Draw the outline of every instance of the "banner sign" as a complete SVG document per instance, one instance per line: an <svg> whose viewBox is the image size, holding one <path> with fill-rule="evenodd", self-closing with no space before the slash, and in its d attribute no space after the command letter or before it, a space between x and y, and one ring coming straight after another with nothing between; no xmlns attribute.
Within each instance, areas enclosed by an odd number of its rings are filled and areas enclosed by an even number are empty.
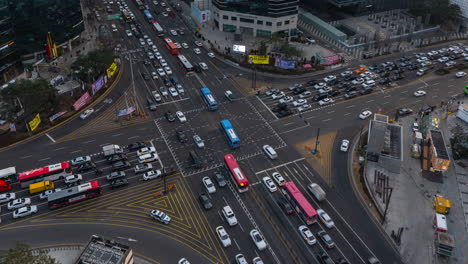
<svg viewBox="0 0 468 264"><path fill-rule="evenodd" d="M61 111L63 112L59 112L55 114L50 117L49 118L49 119L51 122L58 118L66 113L66 111Z"/></svg>
<svg viewBox="0 0 468 264"><path fill-rule="evenodd" d="M270 55L248 55L249 58L249 62L255 64L269 64Z"/></svg>
<svg viewBox="0 0 468 264"><path fill-rule="evenodd" d="M104 75L101 75L91 86L93 97L105 84Z"/></svg>
<svg viewBox="0 0 468 264"><path fill-rule="evenodd" d="M16 127L14 123L10 123L9 126L11 132L15 132L16 131Z"/></svg>
<svg viewBox="0 0 468 264"><path fill-rule="evenodd" d="M109 78L113 76L115 73L117 68L117 64L114 62L113 62L110 67L106 70L107 74L107 75Z"/></svg>
<svg viewBox="0 0 468 264"><path fill-rule="evenodd" d="M296 67L296 61L292 60L285 60L281 59L279 63L279 68L286 69L295 69Z"/></svg>
<svg viewBox="0 0 468 264"><path fill-rule="evenodd" d="M136 106L133 106L131 107L117 111L117 116L123 116L128 115L135 111L136 110Z"/></svg>
<svg viewBox="0 0 468 264"><path fill-rule="evenodd" d="M76 112L77 111L90 102L92 98L91 97L88 91L82 95L73 105L73 106Z"/></svg>
<svg viewBox="0 0 468 264"><path fill-rule="evenodd" d="M341 56L339 54L335 54L335 55L324 57L322 59L320 64L330 65L338 63L341 61Z"/></svg>
<svg viewBox="0 0 468 264"><path fill-rule="evenodd" d="M41 119L39 113L30 121L29 122L29 126L31 131L34 131L39 125L41 123Z"/></svg>

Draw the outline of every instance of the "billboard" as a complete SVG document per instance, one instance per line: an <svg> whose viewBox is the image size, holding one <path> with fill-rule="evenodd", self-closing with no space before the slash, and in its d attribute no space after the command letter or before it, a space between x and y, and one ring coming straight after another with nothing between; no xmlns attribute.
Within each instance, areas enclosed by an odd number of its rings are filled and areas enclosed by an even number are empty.
<svg viewBox="0 0 468 264"><path fill-rule="evenodd" d="M39 113L32 119L32 120L28 122L29 126L31 131L33 131L38 127L41 122L41 119Z"/></svg>
<svg viewBox="0 0 468 264"><path fill-rule="evenodd" d="M51 122L58 118L66 113L66 111L63 111L59 112L49 117L49 119Z"/></svg>
<svg viewBox="0 0 468 264"><path fill-rule="evenodd" d="M104 75L101 75L91 86L93 97L105 84L105 82Z"/></svg>
<svg viewBox="0 0 468 264"><path fill-rule="evenodd" d="M245 53L246 47L247 46L241 45L233 45L233 52L241 53Z"/></svg>
<svg viewBox="0 0 468 264"><path fill-rule="evenodd" d="M316 57L320 60L320 64L325 65L330 65L339 63L341 60L341 56L339 54L335 54L335 55L323 57L319 56Z"/></svg>
<svg viewBox="0 0 468 264"><path fill-rule="evenodd" d="M288 60L280 59L278 67L284 69L295 69L296 67L296 61L292 60Z"/></svg>
<svg viewBox="0 0 468 264"><path fill-rule="evenodd" d="M258 64L269 64L270 56L268 55L248 55L249 59L249 63Z"/></svg>
<svg viewBox="0 0 468 264"><path fill-rule="evenodd" d="M191 4L191 12L193 16L194 17L201 23L207 22L210 18L210 10L201 10L194 1Z"/></svg>
<svg viewBox="0 0 468 264"><path fill-rule="evenodd" d="M136 110L136 106L131 106L131 107L117 111L117 116L124 116L130 114Z"/></svg>
<svg viewBox="0 0 468 264"><path fill-rule="evenodd" d="M77 111L87 104L91 101L91 97L88 91L82 95L73 105L73 106L76 112Z"/></svg>
<svg viewBox="0 0 468 264"><path fill-rule="evenodd" d="M114 75L117 68L117 64L115 62L113 63L112 63L110 67L106 70L107 74L107 75L109 78L113 76Z"/></svg>

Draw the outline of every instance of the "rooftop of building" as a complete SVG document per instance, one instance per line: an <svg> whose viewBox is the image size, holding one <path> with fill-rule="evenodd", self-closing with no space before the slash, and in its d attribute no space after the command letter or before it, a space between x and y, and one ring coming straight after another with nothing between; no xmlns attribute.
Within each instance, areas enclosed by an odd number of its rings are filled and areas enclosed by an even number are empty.
<svg viewBox="0 0 468 264"><path fill-rule="evenodd" d="M449 158L448 154L443 137L442 132L437 130L430 130L431 133L432 143L434 146L436 153L435 153L437 157L443 159L448 160Z"/></svg>
<svg viewBox="0 0 468 264"><path fill-rule="evenodd" d="M384 155L391 158L398 159L402 160L402 127L396 124L388 123L388 116L376 114L373 120L371 120L369 133L368 152L380 155Z"/></svg>
<svg viewBox="0 0 468 264"><path fill-rule="evenodd" d="M83 251L80 256L76 262L76 264L119 264L124 263L126 257L131 250L129 246L113 240L109 240L95 235L93 235L90 241Z"/></svg>

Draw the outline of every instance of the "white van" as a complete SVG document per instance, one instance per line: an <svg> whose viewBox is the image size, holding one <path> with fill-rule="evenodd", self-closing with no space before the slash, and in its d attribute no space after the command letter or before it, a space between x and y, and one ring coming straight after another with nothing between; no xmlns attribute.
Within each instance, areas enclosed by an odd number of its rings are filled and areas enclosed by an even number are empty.
<svg viewBox="0 0 468 264"><path fill-rule="evenodd" d="M264 144L263 149L266 154L270 159L274 159L278 158L278 156L274 149L269 145L265 145Z"/></svg>
<svg viewBox="0 0 468 264"><path fill-rule="evenodd" d="M434 218L434 228L439 232L447 232L447 222L446 217L445 215L436 213L435 217Z"/></svg>
<svg viewBox="0 0 468 264"><path fill-rule="evenodd" d="M376 82L373 80L369 80L367 81L361 85L363 86L361 87L365 88L372 87L376 85Z"/></svg>

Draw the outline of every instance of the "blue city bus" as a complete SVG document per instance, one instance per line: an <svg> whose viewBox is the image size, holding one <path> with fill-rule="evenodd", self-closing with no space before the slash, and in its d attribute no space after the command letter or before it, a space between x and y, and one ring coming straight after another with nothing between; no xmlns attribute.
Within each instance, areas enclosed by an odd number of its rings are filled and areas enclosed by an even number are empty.
<svg viewBox="0 0 468 264"><path fill-rule="evenodd" d="M226 137L228 141L229 146L234 149L235 148L239 148L240 146L240 140L231 124L229 120L223 120L220 122L222 130Z"/></svg>
<svg viewBox="0 0 468 264"><path fill-rule="evenodd" d="M218 103L215 99L211 92L208 88L201 88L202 97L206 103L209 110L212 111L218 110Z"/></svg>
<svg viewBox="0 0 468 264"><path fill-rule="evenodd" d="M144 14L149 23L153 23L154 19L149 10L144 10Z"/></svg>

